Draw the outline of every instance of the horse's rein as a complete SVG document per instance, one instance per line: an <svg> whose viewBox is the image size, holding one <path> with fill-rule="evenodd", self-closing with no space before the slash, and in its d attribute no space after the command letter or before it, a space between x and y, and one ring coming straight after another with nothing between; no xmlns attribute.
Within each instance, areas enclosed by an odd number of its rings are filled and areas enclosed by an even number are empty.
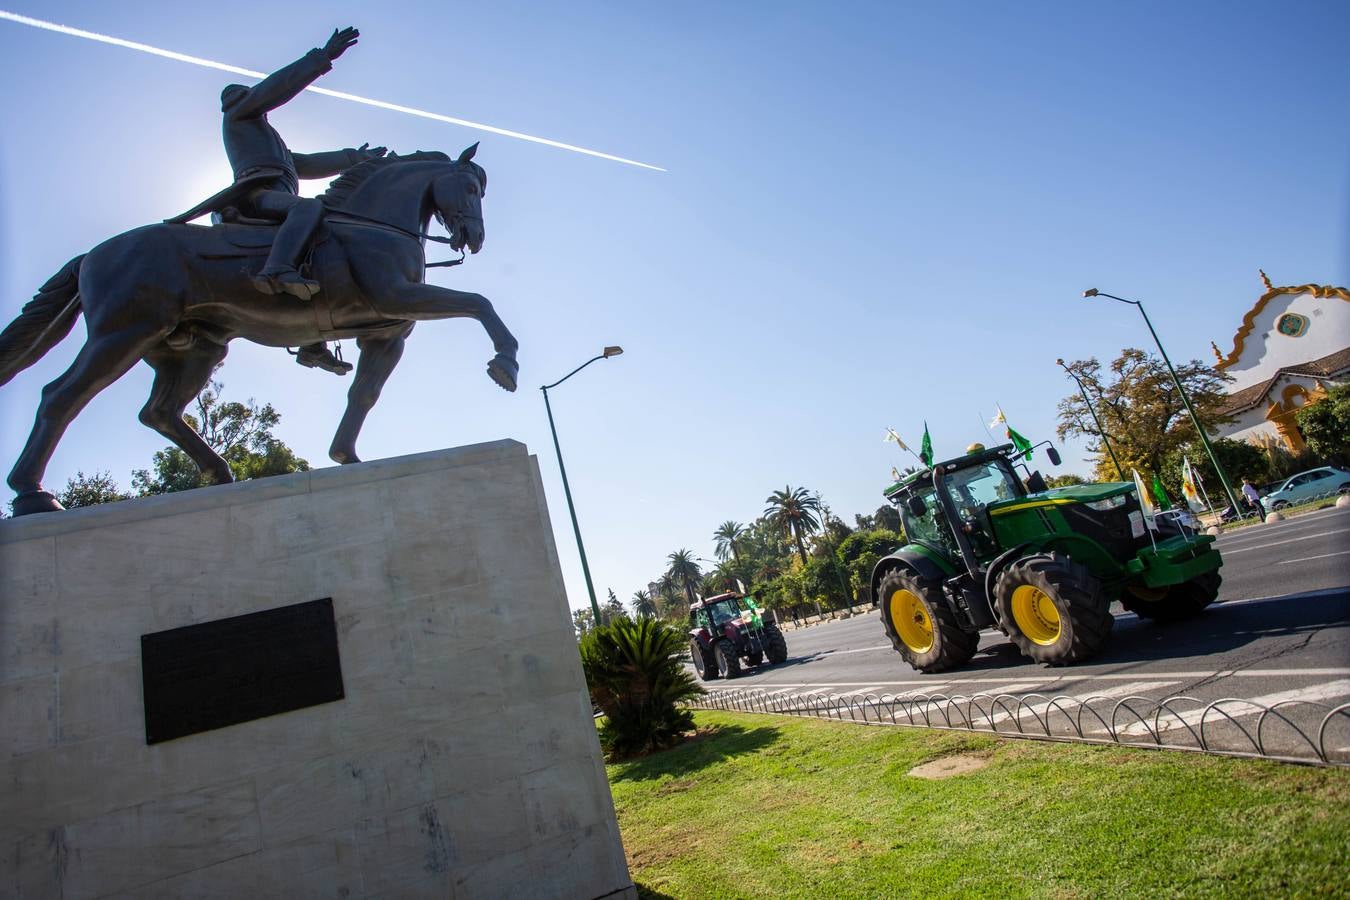
<svg viewBox="0 0 1350 900"><path fill-rule="evenodd" d="M378 226L416 239L427 240L444 244L451 244L453 239L422 232L415 232L382 220L348 211L337 207L329 207L329 213L355 220L349 223L363 227ZM461 255L459 259L436 262L424 262L424 268L448 267L460 265L465 261L466 255L462 248ZM481 219L482 217L460 214L461 218Z"/></svg>

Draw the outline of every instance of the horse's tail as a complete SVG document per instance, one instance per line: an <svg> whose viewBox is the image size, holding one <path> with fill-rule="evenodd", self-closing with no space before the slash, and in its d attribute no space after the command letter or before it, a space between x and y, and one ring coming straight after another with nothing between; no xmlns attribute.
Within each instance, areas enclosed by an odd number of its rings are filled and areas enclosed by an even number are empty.
<svg viewBox="0 0 1350 900"><path fill-rule="evenodd" d="M82 310L78 290L78 272L85 255L80 255L70 261L42 287L30 302L26 304L19 316L0 333L0 386L6 384L16 375L37 361L68 334Z"/></svg>

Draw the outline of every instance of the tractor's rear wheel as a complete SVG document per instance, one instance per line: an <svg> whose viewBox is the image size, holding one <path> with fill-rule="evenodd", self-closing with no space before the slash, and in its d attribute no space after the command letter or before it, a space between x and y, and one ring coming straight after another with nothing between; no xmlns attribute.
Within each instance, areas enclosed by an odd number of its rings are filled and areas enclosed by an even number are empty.
<svg viewBox="0 0 1350 900"><path fill-rule="evenodd" d="M717 640L715 647L716 660L718 668L722 677L728 679L737 678L741 672L738 655L734 645L727 637Z"/></svg>
<svg viewBox="0 0 1350 900"><path fill-rule="evenodd" d="M995 595L1000 619L1012 641L1023 654L1038 662L1050 665L1063 665L1079 662L1097 654L1107 643L1114 621L1109 610L1109 601L1099 582L1086 567L1058 552L1028 556L1005 569L996 580Z"/></svg>
<svg viewBox="0 0 1350 900"><path fill-rule="evenodd" d="M709 648L706 652L700 641L695 638L690 640L690 654L692 662L701 680L708 681L715 679L718 675L719 669L715 655Z"/></svg>
<svg viewBox="0 0 1350 900"><path fill-rule="evenodd" d="M1218 571L1202 574L1189 581L1156 592L1126 588L1121 598L1122 607L1143 619L1149 619L1163 623L1183 620L1199 614L1217 598L1222 578Z"/></svg>
<svg viewBox="0 0 1350 900"><path fill-rule="evenodd" d="M777 625L767 621L764 625L764 640L766 656L770 664L779 664L786 661L788 657L788 652L786 640Z"/></svg>
<svg viewBox="0 0 1350 900"><path fill-rule="evenodd" d="M978 646L979 635L965 632L948 606L937 581L923 579L906 571L897 569L885 574L879 586L883 626L894 647L914 669L927 673L940 672L963 665L973 656Z"/></svg>

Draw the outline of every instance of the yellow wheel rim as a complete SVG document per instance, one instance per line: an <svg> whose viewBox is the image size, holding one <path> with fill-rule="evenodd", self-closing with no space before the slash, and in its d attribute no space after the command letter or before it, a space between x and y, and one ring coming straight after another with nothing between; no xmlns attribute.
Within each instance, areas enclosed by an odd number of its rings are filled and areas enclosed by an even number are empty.
<svg viewBox="0 0 1350 900"><path fill-rule="evenodd" d="M932 648L934 642L932 621L925 604L917 595L910 591L902 588L893 594L889 606L889 613L893 627L903 643L911 650L917 653L926 652Z"/></svg>
<svg viewBox="0 0 1350 900"><path fill-rule="evenodd" d="M1054 644L1059 638L1061 633L1061 618L1052 600L1046 593L1031 585L1021 585L1014 589L1011 598L1011 612L1016 625L1025 636L1036 644L1046 646Z"/></svg>

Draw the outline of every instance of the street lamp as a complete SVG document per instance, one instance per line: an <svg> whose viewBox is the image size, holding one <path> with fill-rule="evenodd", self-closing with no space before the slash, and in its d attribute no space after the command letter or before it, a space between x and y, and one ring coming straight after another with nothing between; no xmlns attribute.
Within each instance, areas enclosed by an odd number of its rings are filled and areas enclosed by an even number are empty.
<svg viewBox="0 0 1350 900"><path fill-rule="evenodd" d="M1088 298L1100 296L1116 300L1120 302L1136 306L1139 310L1161 354L1206 452L1220 480L1231 505L1234 514L1239 514L1240 506L1224 471L1215 454L1205 431L1197 416L1173 366L1170 361L1140 301L1129 300L1091 288L1083 292L1083 297Z"/></svg>
<svg viewBox="0 0 1350 900"><path fill-rule="evenodd" d="M1097 414L1084 385L1077 375L1072 370L1068 368L1063 359L1059 358L1055 362L1073 378L1078 385L1086 406L1096 426L1108 453L1112 459L1120 480L1125 481L1122 469Z"/></svg>
<svg viewBox="0 0 1350 900"><path fill-rule="evenodd" d="M576 540L595 625L599 626L601 622L600 612L590 573L582 539L562 457L548 395L548 390L559 385L595 361L623 354L623 349L618 346L606 346L600 355L595 356L552 384L541 386L545 401L549 422L572 524Z"/></svg>

